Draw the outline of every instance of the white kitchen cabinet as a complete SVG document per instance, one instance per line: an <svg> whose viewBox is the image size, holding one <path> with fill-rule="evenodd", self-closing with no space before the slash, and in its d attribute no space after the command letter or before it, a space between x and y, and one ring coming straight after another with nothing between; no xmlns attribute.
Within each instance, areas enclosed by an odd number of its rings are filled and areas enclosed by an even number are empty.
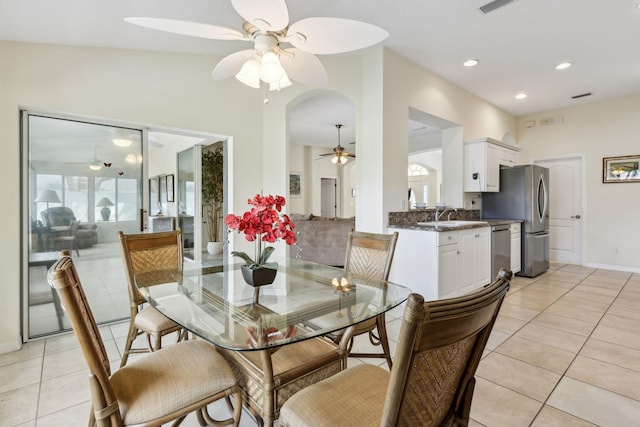
<svg viewBox="0 0 640 427"><path fill-rule="evenodd" d="M437 233L438 273L438 298L445 298L457 295L460 272L459 241L459 231L451 231Z"/></svg>
<svg viewBox="0 0 640 427"><path fill-rule="evenodd" d="M491 236L490 227L482 227L472 229L460 230L459 244L460 274L458 289L459 294L465 294L490 282L491 278Z"/></svg>
<svg viewBox="0 0 640 427"><path fill-rule="evenodd" d="M432 300L452 297L469 292L490 282L490 254L491 250L490 235L490 227L480 227L469 229L442 231L396 228L390 227L389 232L398 231L399 235L390 274L390 280L403 285L424 296L425 300Z"/></svg>
<svg viewBox="0 0 640 427"><path fill-rule="evenodd" d="M508 166L513 166L518 164L518 148L510 146L499 141L487 138L465 141L464 146L464 182L463 184L465 192L499 192L499 173L501 165Z"/></svg>
<svg viewBox="0 0 640 427"><path fill-rule="evenodd" d="M505 166L512 167L519 164L519 152L513 149L504 147L499 147L499 154L498 161L499 165L503 165Z"/></svg>
<svg viewBox="0 0 640 427"><path fill-rule="evenodd" d="M510 225L511 239L511 270L513 274L518 273L521 269L521 223L514 223Z"/></svg>

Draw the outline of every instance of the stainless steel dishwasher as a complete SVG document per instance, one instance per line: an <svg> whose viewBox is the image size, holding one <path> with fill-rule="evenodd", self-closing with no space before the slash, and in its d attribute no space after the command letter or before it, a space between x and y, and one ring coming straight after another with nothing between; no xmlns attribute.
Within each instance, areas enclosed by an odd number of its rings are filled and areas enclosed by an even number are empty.
<svg viewBox="0 0 640 427"><path fill-rule="evenodd" d="M503 225L493 225L491 228L492 232L491 247L491 255L492 263L491 261L492 280L496 278L499 271L502 267L506 271L511 270L511 241L510 224L505 224Z"/></svg>

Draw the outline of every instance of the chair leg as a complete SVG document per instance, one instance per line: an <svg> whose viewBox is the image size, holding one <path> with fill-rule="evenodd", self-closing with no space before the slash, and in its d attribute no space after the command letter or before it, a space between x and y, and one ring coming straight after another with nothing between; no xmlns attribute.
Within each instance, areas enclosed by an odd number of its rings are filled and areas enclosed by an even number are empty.
<svg viewBox="0 0 640 427"><path fill-rule="evenodd" d="M129 326L129 330L127 335L127 339L121 362L120 369L126 365L132 346L133 342L138 335L138 330L134 324L132 320Z"/></svg>
<svg viewBox="0 0 640 427"><path fill-rule="evenodd" d="M161 349L162 345L162 335L159 333L157 333L153 335L153 346L151 347L151 351L156 351Z"/></svg>
<svg viewBox="0 0 640 427"><path fill-rule="evenodd" d="M390 348L386 328L386 324L384 316L378 316L376 319L376 326L378 331L380 343L382 346L387 363L390 371L392 367L392 362Z"/></svg>

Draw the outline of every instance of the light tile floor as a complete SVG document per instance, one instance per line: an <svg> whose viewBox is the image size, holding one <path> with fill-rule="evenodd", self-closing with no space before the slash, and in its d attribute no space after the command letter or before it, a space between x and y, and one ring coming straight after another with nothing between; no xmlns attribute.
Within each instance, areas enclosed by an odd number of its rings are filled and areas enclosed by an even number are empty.
<svg viewBox="0 0 640 427"><path fill-rule="evenodd" d="M471 414L473 426L640 426L640 291L640 274L592 269L569 265L553 265L551 271L532 279L516 277L506 298L478 371ZM74 336L69 334L25 344L19 352L0 355L0 426L83 426L87 423L89 408L89 391L84 362ZM128 324L121 323L100 328L114 368L118 366ZM400 307L388 313L387 319L392 351L395 350L402 312ZM255 421L244 411L241 426L256 426ZM382 359L350 360L348 364L383 363ZM225 406L213 405L212 412L226 416ZM191 414L183 425L189 427L199 425ZM355 346L361 351L367 344L359 340Z"/></svg>

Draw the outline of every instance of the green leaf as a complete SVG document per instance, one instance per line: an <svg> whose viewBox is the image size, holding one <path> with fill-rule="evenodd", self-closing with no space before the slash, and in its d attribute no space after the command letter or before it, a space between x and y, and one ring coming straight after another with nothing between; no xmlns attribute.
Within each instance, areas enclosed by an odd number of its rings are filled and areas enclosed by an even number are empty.
<svg viewBox="0 0 640 427"><path fill-rule="evenodd" d="M244 252L232 251L231 254L233 256L237 256L243 259L246 263L248 267L252 268L257 265L252 258L251 258Z"/></svg>
<svg viewBox="0 0 640 427"><path fill-rule="evenodd" d="M268 260L273 252L274 252L275 248L271 246L266 246L268 247L265 247L261 255L260 259L258 263L260 265L264 265Z"/></svg>

